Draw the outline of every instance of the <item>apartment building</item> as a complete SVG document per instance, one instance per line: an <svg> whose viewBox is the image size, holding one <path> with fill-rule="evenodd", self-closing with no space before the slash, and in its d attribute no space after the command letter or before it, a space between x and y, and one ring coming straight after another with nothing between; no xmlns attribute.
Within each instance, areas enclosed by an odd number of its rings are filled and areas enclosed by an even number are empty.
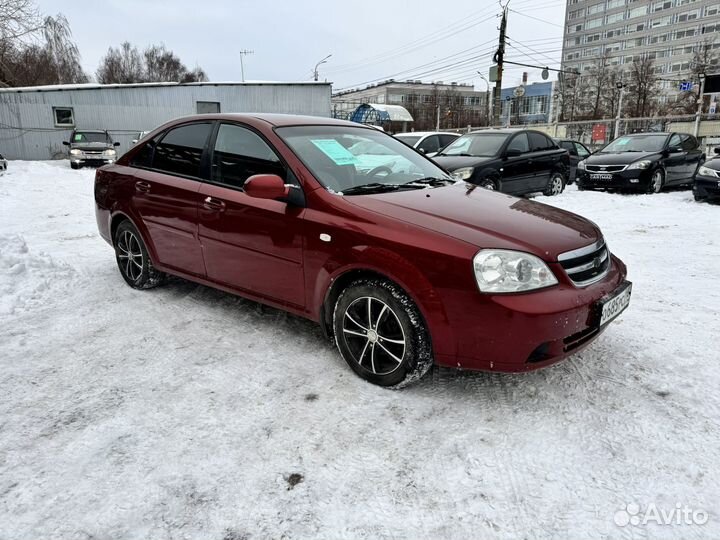
<svg viewBox="0 0 720 540"><path fill-rule="evenodd" d="M708 40L720 55L720 0L568 0L566 12L562 60L565 69L574 69L586 74L602 55L609 51L610 64L620 66L632 63L634 57L646 54L654 59L656 74L660 80L660 88L669 96L678 92L678 80L690 77L691 73L694 48Z"/></svg>

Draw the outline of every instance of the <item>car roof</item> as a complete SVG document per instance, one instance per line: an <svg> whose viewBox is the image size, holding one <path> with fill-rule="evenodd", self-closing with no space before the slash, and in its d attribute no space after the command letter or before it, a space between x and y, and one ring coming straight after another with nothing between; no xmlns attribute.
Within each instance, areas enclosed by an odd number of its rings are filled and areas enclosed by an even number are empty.
<svg viewBox="0 0 720 540"><path fill-rule="evenodd" d="M532 132L541 133L549 137L547 134L539 130L530 129L524 128L492 128L490 129L478 130L470 132L472 134L489 133L512 134L523 132Z"/></svg>
<svg viewBox="0 0 720 540"><path fill-rule="evenodd" d="M396 133L395 136L423 136L439 134L440 135L447 135L460 136L461 134L449 132L435 131L418 131L414 132L410 132Z"/></svg>
<svg viewBox="0 0 720 540"><path fill-rule="evenodd" d="M644 136L651 135L656 135L669 136L675 133L673 132L643 132L639 133L634 133L623 135L621 136L626 137Z"/></svg>
<svg viewBox="0 0 720 540"><path fill-rule="evenodd" d="M88 129L76 128L72 131L78 132L89 133L101 133L105 134L107 130L95 129Z"/></svg>
<svg viewBox="0 0 720 540"><path fill-rule="evenodd" d="M187 116L175 119L170 123L174 124L191 121L200 120L225 120L242 122L263 121L275 127L290 126L325 125L372 128L360 123L326 117L322 117L305 115L281 114L275 113L213 113Z"/></svg>

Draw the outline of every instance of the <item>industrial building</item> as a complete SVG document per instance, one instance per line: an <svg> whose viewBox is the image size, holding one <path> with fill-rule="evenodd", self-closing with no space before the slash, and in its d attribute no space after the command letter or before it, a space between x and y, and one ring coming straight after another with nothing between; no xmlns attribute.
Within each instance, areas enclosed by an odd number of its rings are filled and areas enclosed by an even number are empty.
<svg viewBox="0 0 720 540"><path fill-rule="evenodd" d="M0 151L7 159L41 160L66 157L67 150L62 143L68 140L73 129L106 129L115 141L120 142L119 153L123 153L140 131L148 131L173 118L199 113L238 112L290 113L329 117L331 108L331 84L321 82L270 82L208 83L170 83L118 84L107 85L88 84L0 89Z"/></svg>

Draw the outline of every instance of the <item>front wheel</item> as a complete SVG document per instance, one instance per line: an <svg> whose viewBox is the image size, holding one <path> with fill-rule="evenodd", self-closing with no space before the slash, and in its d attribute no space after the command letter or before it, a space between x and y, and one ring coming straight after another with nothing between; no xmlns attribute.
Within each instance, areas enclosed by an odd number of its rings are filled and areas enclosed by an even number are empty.
<svg viewBox="0 0 720 540"><path fill-rule="evenodd" d="M138 289L148 289L160 285L166 275L155 269L153 265L141 236L133 224L126 220L117 227L114 238L114 244L118 266L123 279L132 287Z"/></svg>
<svg viewBox="0 0 720 540"><path fill-rule="evenodd" d="M488 177L480 181L479 186L486 189L493 191L499 190L496 184L496 183L493 179Z"/></svg>
<svg viewBox="0 0 720 540"><path fill-rule="evenodd" d="M650 183L648 189L648 193L652 194L655 193L660 193L663 188L665 179L665 175L663 169L658 169L653 172Z"/></svg>
<svg viewBox="0 0 720 540"><path fill-rule="evenodd" d="M565 185L565 181L564 177L562 173L556 171L552 173L549 180L546 188L543 193L547 196L552 196L559 195L564 189Z"/></svg>
<svg viewBox="0 0 720 540"><path fill-rule="evenodd" d="M80 164L79 163L75 163L71 162L71 169L72 169L76 170L80 168Z"/></svg>
<svg viewBox="0 0 720 540"><path fill-rule="evenodd" d="M418 308L405 292L391 281L379 279L361 279L353 282L342 292L336 303L333 316L333 326L336 344L343 358L358 375L369 382L382 386L399 388L419 379L427 373L433 363L430 339Z"/></svg>

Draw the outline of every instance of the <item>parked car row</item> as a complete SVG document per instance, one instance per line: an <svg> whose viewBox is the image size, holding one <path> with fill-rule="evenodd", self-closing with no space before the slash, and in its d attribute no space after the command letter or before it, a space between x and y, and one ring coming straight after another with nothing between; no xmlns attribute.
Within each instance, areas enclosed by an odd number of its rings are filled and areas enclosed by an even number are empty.
<svg viewBox="0 0 720 540"><path fill-rule="evenodd" d="M501 131L462 135L434 159L466 180L460 183L434 161L383 132L354 123L317 117L259 114L218 114L179 118L152 131L113 164L97 169L94 189L97 223L101 236L113 246L121 277L133 288L145 289L159 285L168 273L250 298L316 321L335 344L350 368L367 381L384 386L401 386L421 378L433 364L481 370L519 372L551 365L589 345L630 304L631 290L624 264L610 252L601 231L593 222L561 209L479 188L479 183L519 193L534 189L562 191L569 155L540 131Z"/></svg>

